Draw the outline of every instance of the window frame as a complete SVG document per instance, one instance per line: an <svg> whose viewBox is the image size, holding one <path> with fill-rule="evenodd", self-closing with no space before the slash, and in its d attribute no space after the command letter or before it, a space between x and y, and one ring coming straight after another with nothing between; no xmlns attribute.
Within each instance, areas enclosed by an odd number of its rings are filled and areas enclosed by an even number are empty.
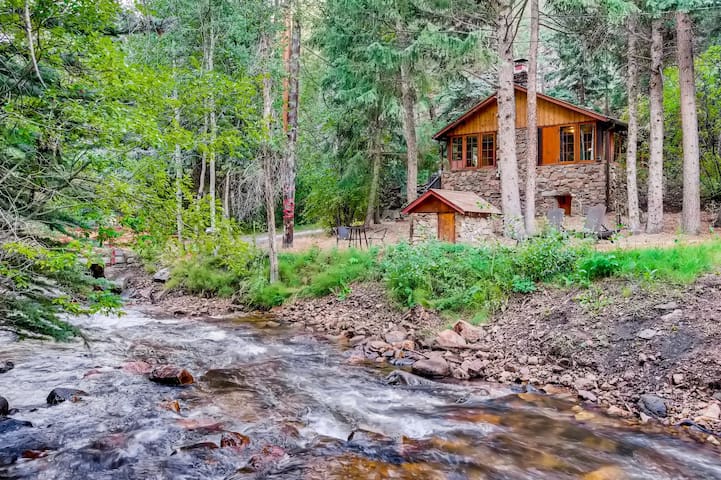
<svg viewBox="0 0 721 480"><path fill-rule="evenodd" d="M565 165L588 164L597 163L601 158L598 154L598 127L596 122L590 121L584 121L580 122L570 123L554 125L539 126L539 141L538 166L550 166ZM544 129L557 129L558 151L555 161L544 162L542 142L543 132ZM571 127L574 128L573 141L573 151L574 161L563 161L563 139L564 129ZM590 125L592 134L592 152L591 159L581 159L582 147L581 142L582 140L581 129Z"/></svg>
<svg viewBox="0 0 721 480"><path fill-rule="evenodd" d="M597 157L597 129L595 123L587 122L578 124L578 134L579 144L578 146L579 150L578 163L588 163L595 162ZM586 159L582 158L585 150L585 146L583 143L583 127L591 126L591 159Z"/></svg>
<svg viewBox="0 0 721 480"><path fill-rule="evenodd" d="M496 168L496 162L497 152L496 133L495 131L492 132L483 132L470 134L456 135L449 136L448 160L452 171L471 170L476 170L486 168ZM488 165L483 165L482 149L483 143L483 136L492 135L493 141L492 164ZM475 166L468 166L468 157L469 151L467 138L475 138L477 143L478 164ZM461 150L460 167L455 166L458 161L454 157L454 144L457 140L461 140Z"/></svg>
<svg viewBox="0 0 721 480"><path fill-rule="evenodd" d="M558 163L564 165L578 163L580 159L578 155L578 132L580 132L580 125L565 125L559 127L559 156ZM570 137L573 143L572 147L572 151L569 152L565 147L564 140ZM572 160L564 160L564 155L570 152L573 156ZM563 131L569 129L573 129L570 136Z"/></svg>

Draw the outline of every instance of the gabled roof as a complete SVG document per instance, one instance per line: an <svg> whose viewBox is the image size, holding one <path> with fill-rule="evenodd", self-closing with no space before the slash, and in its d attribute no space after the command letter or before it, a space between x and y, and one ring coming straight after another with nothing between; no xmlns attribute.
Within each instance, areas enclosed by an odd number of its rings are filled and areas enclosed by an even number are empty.
<svg viewBox="0 0 721 480"><path fill-rule="evenodd" d="M576 112L587 116L602 122L608 122L623 126L627 126L625 123L611 117L606 116L589 109L577 106L573 104L541 93L537 93L538 98ZM446 133L496 101L497 92L495 92L471 108L464 113L455 120L433 135L433 139L437 140L443 137ZM527 89L519 85L514 85L516 91L527 93Z"/></svg>
<svg viewBox="0 0 721 480"><path fill-rule="evenodd" d="M402 214L412 214L415 210L429 199L434 198L445 204L459 214L501 214L501 211L485 200L476 194L472 192L441 189L429 189L428 191L412 202L408 206L403 209Z"/></svg>

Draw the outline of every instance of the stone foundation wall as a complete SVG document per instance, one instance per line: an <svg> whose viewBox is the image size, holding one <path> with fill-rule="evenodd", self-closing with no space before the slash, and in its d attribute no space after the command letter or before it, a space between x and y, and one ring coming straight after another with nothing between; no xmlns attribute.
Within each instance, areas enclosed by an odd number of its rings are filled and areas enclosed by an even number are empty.
<svg viewBox="0 0 721 480"><path fill-rule="evenodd" d="M597 163L537 166L536 195L536 207L538 216L544 215L547 210L558 206L556 195L572 195L572 215L585 214L588 207L599 204L606 204L610 210L614 206L607 201L606 182L606 163ZM475 192L497 207L501 209L500 178L498 168L483 168L475 170L444 171L442 175L442 188L447 189ZM527 146L526 129L517 129L516 134L520 193L522 204L525 204L525 178L527 166L526 157Z"/></svg>
<svg viewBox="0 0 721 480"><path fill-rule="evenodd" d="M475 244L482 243L490 237L494 236L495 230L494 221L489 217L476 217L457 215L455 216L457 242L470 243Z"/></svg>
<svg viewBox="0 0 721 480"><path fill-rule="evenodd" d="M413 234L411 237L411 243L417 243L437 239L437 233L438 225L437 214L433 213L413 213Z"/></svg>

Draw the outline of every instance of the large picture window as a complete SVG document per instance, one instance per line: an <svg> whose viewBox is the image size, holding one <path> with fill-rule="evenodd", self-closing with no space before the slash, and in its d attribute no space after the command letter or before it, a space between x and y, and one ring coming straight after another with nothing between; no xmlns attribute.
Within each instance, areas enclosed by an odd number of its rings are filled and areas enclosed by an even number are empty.
<svg viewBox="0 0 721 480"><path fill-rule="evenodd" d="M495 156L496 152L495 143L495 134L493 133L481 134L481 166L491 166L495 165Z"/></svg>
<svg viewBox="0 0 721 480"><path fill-rule="evenodd" d="M576 161L575 150L576 127L573 126L560 127L560 162L572 162Z"/></svg>

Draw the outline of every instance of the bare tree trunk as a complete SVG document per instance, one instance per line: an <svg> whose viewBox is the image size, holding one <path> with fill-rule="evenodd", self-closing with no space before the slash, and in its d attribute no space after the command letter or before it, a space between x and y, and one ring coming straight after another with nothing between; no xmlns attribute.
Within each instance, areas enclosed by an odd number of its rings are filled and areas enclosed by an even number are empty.
<svg viewBox="0 0 721 480"><path fill-rule="evenodd" d="M663 48L663 20L655 18L652 22L651 66L649 89L649 105L650 125L648 191L648 215L646 229L646 233L661 233L663 229L663 155L664 127L662 70Z"/></svg>
<svg viewBox="0 0 721 480"><path fill-rule="evenodd" d="M209 181L210 223L210 229L214 234L216 230L216 156L215 145L217 133L217 126L214 94L211 89L209 101L209 144L208 159ZM212 74L214 70L214 61L215 33L212 18L211 5L209 1L208 8L209 23L208 56L207 71Z"/></svg>
<svg viewBox="0 0 721 480"><path fill-rule="evenodd" d="M628 128L628 139L626 165L628 204L629 227L632 233L638 233L640 229L640 221L637 182L637 166L638 116L638 70L637 47L637 27L636 18L630 17L628 24L628 71L627 86L629 115Z"/></svg>
<svg viewBox="0 0 721 480"><path fill-rule="evenodd" d="M516 126L515 93L513 78L513 39L515 34L512 6L512 0L501 0L500 7L498 11L496 30L498 41L498 53L500 61L499 74L499 87L497 96L498 112L498 152L500 175L502 208L504 217L504 232L506 236L522 239L525 235L520 199L516 145Z"/></svg>
<svg viewBox="0 0 721 480"><path fill-rule="evenodd" d="M224 184L223 205L223 209L222 216L226 219L230 218L230 206L229 208L230 200L230 189L231 173L229 169L226 174Z"/></svg>
<svg viewBox="0 0 721 480"><path fill-rule="evenodd" d="M531 23L527 99L527 165L525 195L526 202L525 217L525 224L527 235L535 235L536 228L535 219L536 213L535 204L536 182L536 172L538 160L538 138L537 115L537 79L539 20L539 9L538 0L530 0Z"/></svg>
<svg viewBox="0 0 721 480"><path fill-rule="evenodd" d="M270 71L266 70L263 73L262 89L263 105L263 124L265 137L260 148L263 171L264 198L266 210L266 218L268 241L269 267L269 281L273 283L279 280L278 259L275 218L275 191L273 183L274 171L274 154L272 144L272 79ZM270 61L271 51L271 39L269 31L264 31L261 35L259 53L261 64L266 68Z"/></svg>
<svg viewBox="0 0 721 480"><path fill-rule="evenodd" d="M183 162L182 153L180 145L176 142L174 152L175 173L176 217L177 235L179 245L183 246L183 221L182 217L183 207L182 179L183 175ZM176 105L175 110L175 120L178 128L179 128L181 119L180 107ZM173 93L173 98L177 101L178 97L177 88Z"/></svg>
<svg viewBox="0 0 721 480"><path fill-rule="evenodd" d="M687 234L698 234L700 227L700 178L698 126L694 70L692 22L687 12L677 11L676 16L677 42L677 61L679 69L679 73L681 104L681 116L683 143L683 195L682 228Z"/></svg>
<svg viewBox="0 0 721 480"><path fill-rule="evenodd" d="M287 154L284 171L283 192L283 216L284 224L283 247L288 248L293 247L294 233L295 201L296 167L297 157L297 143L299 95L300 53L301 25L296 12L291 22L291 27L288 64L288 91L287 130L288 139Z"/></svg>
<svg viewBox="0 0 721 480"><path fill-rule="evenodd" d="M407 150L407 203L414 201L417 197L418 175L418 150L416 133L415 112L415 90L411 73L411 69L406 59L401 59L400 70L400 78L402 102L404 113L404 133ZM398 36L401 41L400 48L406 48L407 36L405 33L403 25L398 20L397 25Z"/></svg>
<svg viewBox="0 0 721 480"><path fill-rule="evenodd" d="M370 189L369 193L367 211L365 221L365 225L370 225L374 223L375 215L375 210L377 207L378 194L380 179L380 174L382 161L382 157L380 137L380 126L377 118L373 124L373 129L372 160L372 172Z"/></svg>
<svg viewBox="0 0 721 480"><path fill-rule="evenodd" d="M33 38L33 32L31 20L29 0L24 0L24 6L23 17L29 53L33 69L41 85L46 89L46 84L45 84L40 71L37 60Z"/></svg>

